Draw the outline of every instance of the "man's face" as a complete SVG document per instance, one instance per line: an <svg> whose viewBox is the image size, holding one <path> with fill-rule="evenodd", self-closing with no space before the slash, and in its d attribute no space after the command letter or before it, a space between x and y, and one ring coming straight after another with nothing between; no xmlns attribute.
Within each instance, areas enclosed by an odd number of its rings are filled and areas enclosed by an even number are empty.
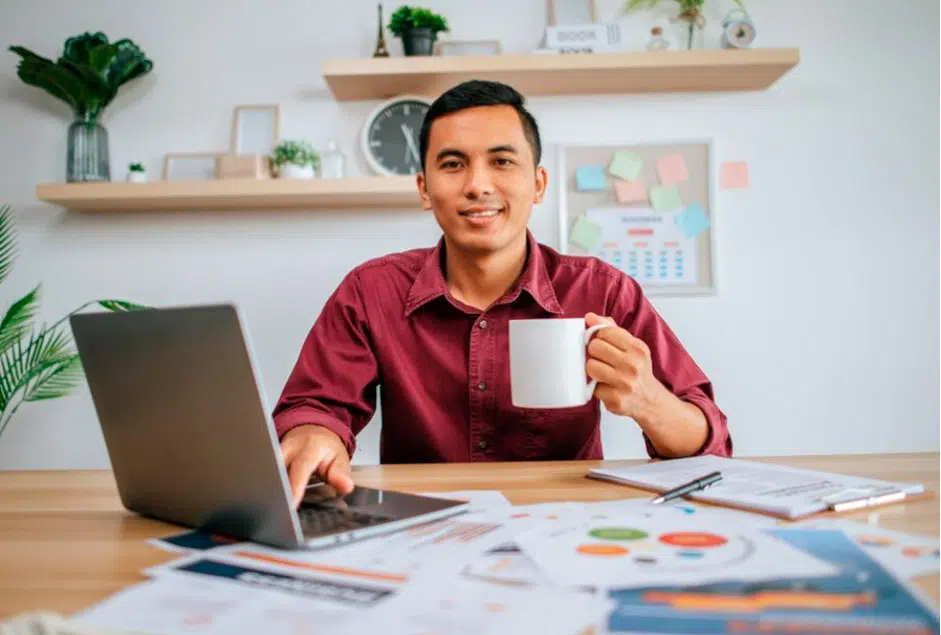
<svg viewBox="0 0 941 635"><path fill-rule="evenodd" d="M534 205L543 199L547 178L544 168L536 168L532 149L525 136L522 121L512 106L499 105L469 108L436 119L430 129L424 174L418 174L418 185L424 208L432 210L449 243L466 250L482 254L493 253L525 241L525 230Z"/></svg>

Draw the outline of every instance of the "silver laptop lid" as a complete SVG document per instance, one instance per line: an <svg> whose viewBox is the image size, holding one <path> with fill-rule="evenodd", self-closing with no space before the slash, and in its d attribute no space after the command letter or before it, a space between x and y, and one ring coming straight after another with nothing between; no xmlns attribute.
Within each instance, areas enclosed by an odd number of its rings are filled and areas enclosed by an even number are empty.
<svg viewBox="0 0 941 635"><path fill-rule="evenodd" d="M236 307L229 304L72 315L70 321L107 447L121 499L126 508L139 514L212 532L236 533L258 542L293 548L303 541L297 516L291 505L287 477L281 465L279 445L256 372L249 341Z"/></svg>

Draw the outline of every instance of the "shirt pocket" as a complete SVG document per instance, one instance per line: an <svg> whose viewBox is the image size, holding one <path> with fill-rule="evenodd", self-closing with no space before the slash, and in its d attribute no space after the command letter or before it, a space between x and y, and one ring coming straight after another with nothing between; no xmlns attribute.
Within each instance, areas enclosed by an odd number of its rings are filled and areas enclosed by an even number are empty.
<svg viewBox="0 0 941 635"><path fill-rule="evenodd" d="M516 408L516 414L525 435L525 452L527 460L574 460L584 447L596 435L599 422L599 407L596 400L592 400L588 403L580 406L557 408Z"/></svg>

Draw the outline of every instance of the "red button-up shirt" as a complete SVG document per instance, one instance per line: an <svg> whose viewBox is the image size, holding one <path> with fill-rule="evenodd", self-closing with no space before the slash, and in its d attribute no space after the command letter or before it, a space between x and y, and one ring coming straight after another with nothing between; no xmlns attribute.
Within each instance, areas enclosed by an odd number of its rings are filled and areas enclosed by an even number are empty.
<svg viewBox="0 0 941 635"><path fill-rule="evenodd" d="M380 454L382 463L603 459L600 426L600 402L593 398L586 405L559 409L516 408L511 403L508 323L512 318L583 317L589 312L610 317L650 347L654 375L678 397L699 407L705 414L710 432L701 453L729 456L733 450L725 416L715 404L712 384L645 297L636 281L598 259L561 254L540 243L528 232L529 254L521 276L510 292L482 312L455 299L449 292L442 270L444 239L435 248L416 249L371 260L350 271L329 299L307 336L273 413L279 437L300 424L322 425L340 436L352 457L356 436L373 417L377 401L377 388L381 387L383 419ZM645 438L648 454L658 456L652 444Z"/></svg>

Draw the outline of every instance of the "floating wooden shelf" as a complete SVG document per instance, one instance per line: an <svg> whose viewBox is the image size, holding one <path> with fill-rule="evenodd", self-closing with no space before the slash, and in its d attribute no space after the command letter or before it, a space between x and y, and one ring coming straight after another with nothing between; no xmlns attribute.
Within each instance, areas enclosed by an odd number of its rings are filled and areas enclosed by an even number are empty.
<svg viewBox="0 0 941 635"><path fill-rule="evenodd" d="M58 183L37 185L37 199L75 211L134 211L284 209L380 207L390 208L409 207L418 208L420 204L414 176L374 177L335 179L288 180L275 179L257 180L226 180L131 183Z"/></svg>
<svg viewBox="0 0 941 635"><path fill-rule="evenodd" d="M323 76L337 100L383 99L404 94L437 95L455 84L471 79L486 79L508 83L527 96L590 94L731 91L765 90L799 62L799 49L750 49L738 50L675 51L553 55L441 56L373 58L329 60L323 64Z"/></svg>

